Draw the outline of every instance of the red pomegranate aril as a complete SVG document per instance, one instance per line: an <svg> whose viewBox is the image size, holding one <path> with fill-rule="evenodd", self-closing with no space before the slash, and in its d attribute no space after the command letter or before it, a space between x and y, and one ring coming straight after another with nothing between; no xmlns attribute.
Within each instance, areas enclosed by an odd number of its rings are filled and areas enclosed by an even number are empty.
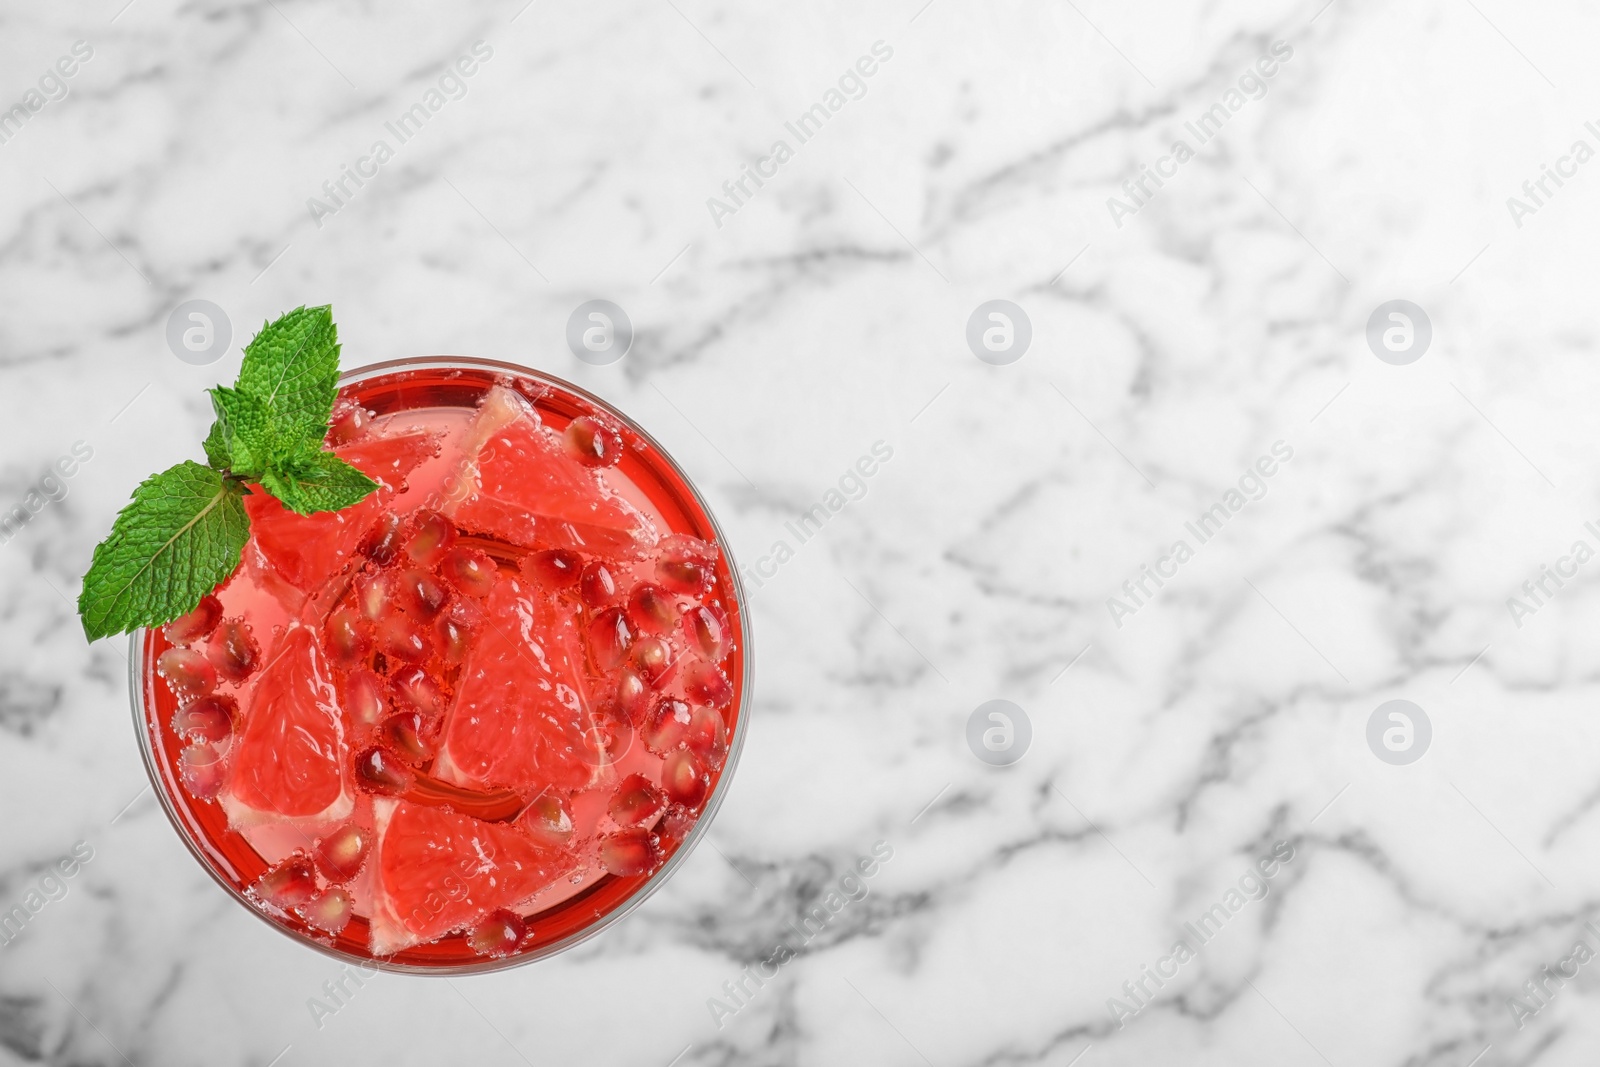
<svg viewBox="0 0 1600 1067"><path fill-rule="evenodd" d="M653 688L661 688L671 676L676 665L677 654L668 641L658 636L647 636L638 641L633 647L633 662L644 679Z"/></svg>
<svg viewBox="0 0 1600 1067"><path fill-rule="evenodd" d="M398 609L395 599L390 573L385 572L358 574L352 585L356 608L361 618L373 623L380 622L395 615Z"/></svg>
<svg viewBox="0 0 1600 1067"><path fill-rule="evenodd" d="M248 623L241 619L229 619L222 622L210 640L207 651L209 660L223 679L235 685L242 683L261 665L261 652Z"/></svg>
<svg viewBox="0 0 1600 1067"><path fill-rule="evenodd" d="M384 723L383 738L402 757L415 764L427 761L435 755L436 748L431 738L432 730L427 719L417 712L404 712L391 717Z"/></svg>
<svg viewBox="0 0 1600 1067"><path fill-rule="evenodd" d="M378 725L386 712L385 685L380 677L370 670L360 669L350 672L345 681L345 706L353 724L359 728L372 728Z"/></svg>
<svg viewBox="0 0 1600 1067"><path fill-rule="evenodd" d="M368 558L381 565L385 565L395 558L400 548L402 529L402 521L398 514L389 511L377 520L360 545L360 551Z"/></svg>
<svg viewBox="0 0 1600 1067"><path fill-rule="evenodd" d="M308 924L331 935L337 935L343 931L353 916L353 899L348 891L335 885L323 891L295 910Z"/></svg>
<svg viewBox="0 0 1600 1067"><path fill-rule="evenodd" d="M368 791L386 795L398 795L410 787L414 777L412 771L393 753L382 747L372 747L357 755L355 763L355 773L358 783Z"/></svg>
<svg viewBox="0 0 1600 1067"><path fill-rule="evenodd" d="M318 841L314 853L315 865L329 883L340 883L347 882L358 874L372 845L373 837L372 833L359 825L352 823L341 827Z"/></svg>
<svg viewBox="0 0 1600 1067"><path fill-rule="evenodd" d="M431 619L444 608L449 599L449 591L443 584L426 571L416 568L410 568L398 575L398 585L404 607L424 620Z"/></svg>
<svg viewBox="0 0 1600 1067"><path fill-rule="evenodd" d="M558 795L546 793L536 798L518 820L518 824L538 842L552 846L565 846L572 838L574 831L573 819L567 802Z"/></svg>
<svg viewBox="0 0 1600 1067"><path fill-rule="evenodd" d="M613 707L617 715L636 727L642 725L650 708L651 688L642 675L631 668L624 667L619 673Z"/></svg>
<svg viewBox="0 0 1600 1067"><path fill-rule="evenodd" d="M436 512L426 511L418 513L418 520L414 531L405 546L407 555L414 561L425 566L431 566L453 547L458 535L455 528L448 519Z"/></svg>
<svg viewBox="0 0 1600 1067"><path fill-rule="evenodd" d="M623 662L633 641L634 634L628 620L619 609L611 608L602 612L588 624L589 645L597 665L602 670L613 670Z"/></svg>
<svg viewBox="0 0 1600 1067"><path fill-rule="evenodd" d="M479 955L494 958L504 957L513 953L527 933L527 925L520 917L506 909L495 909L469 931L466 937L468 946Z"/></svg>
<svg viewBox="0 0 1600 1067"><path fill-rule="evenodd" d="M728 652L727 624L718 611L704 605L695 605L685 613L685 628L701 651L713 662L719 662Z"/></svg>
<svg viewBox="0 0 1600 1067"><path fill-rule="evenodd" d="M686 742L692 717L692 710L689 704L676 698L666 697L658 702L641 732L641 737L647 749L658 756L665 756L681 748Z"/></svg>
<svg viewBox="0 0 1600 1067"><path fill-rule="evenodd" d="M324 647L335 663L343 667L349 667L361 661L370 649L370 641L363 628L360 615L354 608L347 606L336 609L330 614L324 628Z"/></svg>
<svg viewBox="0 0 1600 1067"><path fill-rule="evenodd" d="M420 627L415 621L403 616L395 616L384 622L378 632L379 648L386 654L408 663L417 664L427 661L431 650L429 643Z"/></svg>
<svg viewBox="0 0 1600 1067"><path fill-rule="evenodd" d="M366 435L372 421L372 413L358 404L347 402L342 402L334 408L326 441L335 447L351 443Z"/></svg>
<svg viewBox="0 0 1600 1067"><path fill-rule="evenodd" d="M660 635L670 631L676 618L676 612L672 598L658 586L648 583L642 583L634 588L630 594L627 607L629 618L639 630Z"/></svg>
<svg viewBox="0 0 1600 1067"><path fill-rule="evenodd" d="M662 768L662 786L667 795L674 801L692 808L697 807L704 799L709 789L709 774L703 761L693 751L681 750L668 756Z"/></svg>
<svg viewBox="0 0 1600 1067"><path fill-rule="evenodd" d="M167 623L163 629L165 635L174 645L185 645L208 637L221 620L223 609L216 595L206 594L192 611Z"/></svg>
<svg viewBox="0 0 1600 1067"><path fill-rule="evenodd" d="M728 749L727 729L721 712L708 707L698 707L692 714L685 742L689 750L700 756L711 769L720 769L726 757Z"/></svg>
<svg viewBox="0 0 1600 1067"><path fill-rule="evenodd" d="M200 651L184 648L170 648L157 658L157 671L166 681L173 693L181 699L187 699L211 692L217 684L217 671Z"/></svg>
<svg viewBox="0 0 1600 1067"><path fill-rule="evenodd" d="M470 631L449 614L444 614L439 617L435 624L436 643L442 658L449 664L456 665L463 662L470 647Z"/></svg>
<svg viewBox="0 0 1600 1067"><path fill-rule="evenodd" d="M395 706L400 709L414 710L432 719L441 718L446 709L447 701L442 686L422 668L413 666L399 669L391 675L391 686Z"/></svg>
<svg viewBox="0 0 1600 1067"><path fill-rule="evenodd" d="M644 875L653 871L659 864L662 855L659 840L656 835L643 828L629 828L601 838L599 850L601 863L609 873L623 877Z"/></svg>
<svg viewBox="0 0 1600 1067"><path fill-rule="evenodd" d="M484 551L464 546L458 546L446 553L441 561L439 569L446 581L461 593L478 598L487 597L492 590L498 575L498 569L492 558Z"/></svg>
<svg viewBox="0 0 1600 1067"><path fill-rule="evenodd" d="M666 806L666 797L647 778L639 774L633 774L624 779L620 784L608 808L611 818L623 826L635 826L649 821Z"/></svg>
<svg viewBox="0 0 1600 1067"><path fill-rule="evenodd" d="M178 775L186 790L197 799L212 800L221 792L226 780L226 765L217 749L210 744L194 743L185 747L180 754L178 764Z"/></svg>
<svg viewBox="0 0 1600 1067"><path fill-rule="evenodd" d="M698 563L691 561L677 561L664 559L657 562L656 575L661 584L670 591L689 596L700 596L709 590L712 583L710 570Z"/></svg>
<svg viewBox="0 0 1600 1067"><path fill-rule="evenodd" d="M698 662L688 668L684 683L685 693L696 702L720 709L731 706L734 694L732 684L720 667L710 663Z"/></svg>
<svg viewBox="0 0 1600 1067"><path fill-rule="evenodd" d="M617 763L626 755L632 744L633 728L626 720L610 715L600 715L595 717L590 726L580 731L577 745L579 758L593 766Z"/></svg>
<svg viewBox="0 0 1600 1067"><path fill-rule="evenodd" d="M193 742L221 742L231 736L238 714L238 702L230 695L212 694L197 698L183 705L175 715L172 724L173 732Z"/></svg>
<svg viewBox="0 0 1600 1067"><path fill-rule="evenodd" d="M573 419L568 425L563 435L567 448L583 465L593 468L602 468L616 465L621 459L623 441L620 433L610 420L593 415L582 415Z"/></svg>
<svg viewBox="0 0 1600 1067"><path fill-rule="evenodd" d="M675 843L683 840L696 821L696 815L681 804L670 804L653 829L663 842Z"/></svg>
<svg viewBox="0 0 1600 1067"><path fill-rule="evenodd" d="M549 549L533 553L527 558L526 569L531 576L547 588L560 589L569 587L579 580L583 565L581 557L566 549Z"/></svg>
<svg viewBox="0 0 1600 1067"><path fill-rule="evenodd" d="M611 569L603 561L595 560L583 566L579 578L579 591L581 599L591 608L597 609L609 606L616 601L619 591L619 586Z"/></svg>
<svg viewBox="0 0 1600 1067"><path fill-rule="evenodd" d="M311 861L304 854L296 853L278 865L269 869L251 887L252 893L265 902L287 910L306 903L315 895L317 887L315 875Z"/></svg>

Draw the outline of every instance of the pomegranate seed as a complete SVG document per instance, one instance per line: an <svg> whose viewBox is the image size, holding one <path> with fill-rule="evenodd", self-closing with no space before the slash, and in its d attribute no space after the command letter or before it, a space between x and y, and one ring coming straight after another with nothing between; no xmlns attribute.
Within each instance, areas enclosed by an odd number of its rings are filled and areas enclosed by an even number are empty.
<svg viewBox="0 0 1600 1067"><path fill-rule="evenodd" d="M536 798L519 819L519 824L538 842L553 846L564 846L572 839L574 828L571 813L566 801L560 796L547 793Z"/></svg>
<svg viewBox="0 0 1600 1067"><path fill-rule="evenodd" d="M363 660L370 649L370 641L361 625L362 621L361 615L352 607L346 606L337 609L330 614L325 625L325 649L337 665L345 667L351 666Z"/></svg>
<svg viewBox="0 0 1600 1067"><path fill-rule="evenodd" d="M400 756L415 764L424 762L435 756L436 748L431 738L432 731L428 721L420 713L407 712L393 716L385 722L383 730L384 739L391 744Z"/></svg>
<svg viewBox="0 0 1600 1067"><path fill-rule="evenodd" d="M581 558L576 553L563 549L550 549L533 553L527 558L526 568L532 577L548 588L559 589L569 587L579 580L583 564Z"/></svg>
<svg viewBox="0 0 1600 1067"><path fill-rule="evenodd" d="M336 447L350 443L362 437L367 433L373 418L372 413L359 405L351 402L342 402L334 408L327 437L328 444Z"/></svg>
<svg viewBox="0 0 1600 1067"><path fill-rule="evenodd" d="M157 669L175 695L182 700L212 692L217 683L217 672L204 655L197 651L185 648L170 648L157 658Z"/></svg>
<svg viewBox="0 0 1600 1067"><path fill-rule="evenodd" d="M701 758L689 750L681 750L668 756L662 768L662 786L671 799L690 808L697 807L704 799L709 789L709 774Z"/></svg>
<svg viewBox="0 0 1600 1067"><path fill-rule="evenodd" d="M623 445L621 434L610 419L596 415L583 415L575 418L568 425L563 435L567 448L583 465L593 468L602 468L616 465L620 461Z"/></svg>
<svg viewBox="0 0 1600 1067"><path fill-rule="evenodd" d="M430 567L452 548L458 535L454 525L436 511L419 512L416 527L405 547L408 555L413 561Z"/></svg>
<svg viewBox="0 0 1600 1067"><path fill-rule="evenodd" d="M192 611L173 620L164 627L165 636L175 645L183 645L207 638L221 619L223 608L217 597L207 593Z"/></svg>
<svg viewBox="0 0 1600 1067"><path fill-rule="evenodd" d="M661 637L647 636L635 644L633 651L633 660L638 670L651 687L659 689L664 685L676 667L677 654L669 642Z"/></svg>
<svg viewBox="0 0 1600 1067"><path fill-rule="evenodd" d="M353 583L356 607L361 617L370 622L377 623L393 616L397 612L390 575L384 572L358 574Z"/></svg>
<svg viewBox="0 0 1600 1067"><path fill-rule="evenodd" d="M490 913L467 933L466 938L469 947L479 955L490 957L504 957L513 953L527 933L527 925L520 917L506 909L496 909Z"/></svg>
<svg viewBox="0 0 1600 1067"><path fill-rule="evenodd" d="M624 877L648 874L658 866L662 857L659 840L656 835L643 828L631 828L603 837L600 842L600 859L606 870L613 875Z"/></svg>
<svg viewBox="0 0 1600 1067"><path fill-rule="evenodd" d="M213 800L220 792L225 782L226 765L218 751L209 744L197 743L186 746L180 754L178 769L179 777L187 791L198 800Z"/></svg>
<svg viewBox="0 0 1600 1067"><path fill-rule="evenodd" d="M586 729L573 728L566 732L571 739L570 746L577 756L590 766L599 767L617 763L631 749L633 729L626 720L607 714L602 714L593 718Z"/></svg>
<svg viewBox="0 0 1600 1067"><path fill-rule="evenodd" d="M664 756L682 747L686 742L692 717L691 705L679 699L667 697L659 701L641 732L641 737L649 751L660 756Z"/></svg>
<svg viewBox="0 0 1600 1067"><path fill-rule="evenodd" d="M453 665L463 663L470 646L470 635L468 630L449 615L440 615L435 625L436 643L443 658L446 662Z"/></svg>
<svg viewBox="0 0 1600 1067"><path fill-rule="evenodd" d="M664 538L658 547L656 570L657 577L670 591L699 598L709 591L714 581L717 551L713 545L698 538L685 534L671 534Z"/></svg>
<svg viewBox="0 0 1600 1067"><path fill-rule="evenodd" d="M208 658L222 679L237 685L246 680L260 665L261 657L260 647L253 636L249 624L242 619L224 620L208 644Z"/></svg>
<svg viewBox="0 0 1600 1067"><path fill-rule="evenodd" d="M619 675L613 706L616 715L635 726L642 725L648 712L651 693L649 685L639 673L630 668L623 668Z"/></svg>
<svg viewBox="0 0 1600 1067"><path fill-rule="evenodd" d="M348 924L353 915L353 898L345 889L335 886L327 889L296 909L297 913L310 925L332 935L339 935Z"/></svg>
<svg viewBox="0 0 1600 1067"><path fill-rule="evenodd" d="M608 566L603 561L595 560L584 566L580 573L579 584L580 598L590 607L596 609L608 606L615 602L618 595L618 583Z"/></svg>
<svg viewBox="0 0 1600 1067"><path fill-rule="evenodd" d="M391 688L396 708L413 710L431 718L441 718L446 709L448 701L439 683L420 667L413 666L397 670L391 677Z"/></svg>
<svg viewBox="0 0 1600 1067"><path fill-rule="evenodd" d="M678 842L684 839L696 820L696 816L687 808L678 804L669 805L653 829L664 842Z"/></svg>
<svg viewBox="0 0 1600 1067"><path fill-rule="evenodd" d="M685 615L685 628L695 643L712 662L720 662L728 651L728 626L720 612L704 605L694 605Z"/></svg>
<svg viewBox="0 0 1600 1067"><path fill-rule="evenodd" d="M316 879L312 864L304 854L297 853L265 872L251 887L252 893L263 901L284 909L294 908L309 901L316 892Z"/></svg>
<svg viewBox="0 0 1600 1067"><path fill-rule="evenodd" d="M386 711L383 680L370 670L361 669L350 672L345 683L345 705L353 724L358 727L369 728L376 727Z"/></svg>
<svg viewBox="0 0 1600 1067"><path fill-rule="evenodd" d="M440 571L444 578L461 593L478 598L487 597L492 590L498 575L498 570L492 558L480 550L458 545L445 554L440 565Z"/></svg>
<svg viewBox="0 0 1600 1067"><path fill-rule="evenodd" d="M675 561L662 559L657 561L656 574L659 581L670 591L690 596L699 596L710 590L712 582L711 570L694 561Z"/></svg>
<svg viewBox="0 0 1600 1067"><path fill-rule="evenodd" d="M403 606L423 619L431 619L443 609L449 598L449 591L444 585L427 572L418 568L409 568L398 576L398 585Z"/></svg>
<svg viewBox="0 0 1600 1067"><path fill-rule="evenodd" d="M609 815L621 826L632 826L644 823L652 818L666 806L666 797L644 775L634 774L624 779L620 784L608 808Z"/></svg>
<svg viewBox="0 0 1600 1067"><path fill-rule="evenodd" d="M398 795L410 787L413 780L413 774L394 754L381 747L371 747L356 757L355 772L358 783L371 792L389 795Z"/></svg>
<svg viewBox="0 0 1600 1067"><path fill-rule="evenodd" d="M383 623L378 632L379 646L383 652L405 662L415 664L425 662L430 653L430 645L419 625L408 617L396 615Z"/></svg>
<svg viewBox="0 0 1600 1067"><path fill-rule="evenodd" d="M589 646L598 666L603 670L612 670L622 663L633 640L634 634L627 619L619 609L611 608L599 614L588 626Z"/></svg>
<svg viewBox="0 0 1600 1067"><path fill-rule="evenodd" d="M389 563L399 551L402 531L402 522L398 515L391 512L380 517L365 536L360 546L360 551L368 558L381 565Z"/></svg>
<svg viewBox="0 0 1600 1067"><path fill-rule="evenodd" d="M634 588L629 596L627 607L629 618L640 631L657 634L665 634L670 631L676 618L676 613L672 599L658 586L648 583L642 583Z"/></svg>
<svg viewBox="0 0 1600 1067"><path fill-rule="evenodd" d="M214 694L200 697L183 705L175 715L171 725L174 733L196 742L220 742L230 737L238 715L238 704L234 698L226 695Z"/></svg>
<svg viewBox="0 0 1600 1067"><path fill-rule="evenodd" d="M732 684L720 667L709 663L697 662L688 669L684 684L685 693L694 701L716 708L725 708L731 705L734 694Z"/></svg>
<svg viewBox="0 0 1600 1067"><path fill-rule="evenodd" d="M370 831L356 824L352 823L341 827L319 841L315 847L314 857L317 868L330 883L346 883L358 873L372 845L373 837Z"/></svg>
<svg viewBox="0 0 1600 1067"><path fill-rule="evenodd" d="M720 712L709 707L699 707L693 712L685 740L688 749L700 756L711 769L719 769L725 760L728 749L728 739L726 725Z"/></svg>

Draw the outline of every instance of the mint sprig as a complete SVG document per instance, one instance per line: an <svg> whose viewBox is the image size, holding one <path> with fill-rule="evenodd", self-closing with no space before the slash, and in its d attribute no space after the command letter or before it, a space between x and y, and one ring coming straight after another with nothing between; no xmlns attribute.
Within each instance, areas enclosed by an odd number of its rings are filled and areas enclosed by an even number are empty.
<svg viewBox="0 0 1600 1067"><path fill-rule="evenodd" d="M379 484L323 446L336 394L340 349L330 307L297 309L264 326L248 346L236 385L210 390L217 418L203 444L209 467L187 461L143 481L116 519L110 535L96 547L78 602L83 629L90 640L143 626L161 625L190 611L237 568L250 532L243 499L254 482L296 514L341 510L365 499Z"/></svg>

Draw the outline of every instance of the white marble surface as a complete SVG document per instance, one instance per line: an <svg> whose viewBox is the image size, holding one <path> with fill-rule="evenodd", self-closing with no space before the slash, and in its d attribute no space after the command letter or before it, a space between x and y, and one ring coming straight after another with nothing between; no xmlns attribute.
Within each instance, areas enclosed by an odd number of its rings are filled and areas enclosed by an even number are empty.
<svg viewBox="0 0 1600 1067"><path fill-rule="evenodd" d="M434 1064L1425 1065L1590 1064L1600 1032L1593 964L1518 1028L1506 1000L1600 920L1596 562L1518 627L1505 602L1598 523L1594 256L1600 164L1587 164L1520 221L1505 204L1600 119L1595 10L1572 0L1193 2L715 4L701 0L344 4L71 0L0 6L0 102L17 100L81 39L94 55L0 150L0 507L22 501L48 465L83 440L94 455L0 554L0 910L17 905L79 840L94 856L0 953L0 1062L96 1065ZM253 920L205 879L150 798L130 726L121 645L85 645L70 605L91 548L140 476L198 451L208 416L202 389L235 373L239 343L266 316L332 301L350 364L450 351L526 362L600 391L658 435L699 480L748 568L878 440L894 450L865 491L753 593L759 667L754 729L710 843L639 913L570 955L475 981L377 978L318 1029L306 1004L340 968ZM895 852L859 901L720 1029L706 1004L878 840ZM1105 605L1279 439L1294 459L1120 629ZM1294 54L1138 214L1115 226L1105 203L1280 39ZM705 203L880 40L894 53L811 141L718 228ZM1294 859L1120 1029L1106 1006L1279 840ZM318 226L305 206L480 39L494 54L350 202ZM564 348L566 316L597 295L626 307L639 335L622 363L591 368ZM1033 321L1032 348L1010 367L979 363L963 341L968 314L992 297L1017 301ZM196 296L228 310L236 343L214 366L181 364L163 341L168 313ZM1362 337L1371 310L1396 297L1418 302L1434 323L1431 350L1408 367L1378 361ZM1034 739L1017 765L992 769L967 750L967 715L991 697L1026 708ZM1416 701L1432 719L1432 748L1408 767L1381 763L1364 740L1369 714L1393 697Z"/></svg>

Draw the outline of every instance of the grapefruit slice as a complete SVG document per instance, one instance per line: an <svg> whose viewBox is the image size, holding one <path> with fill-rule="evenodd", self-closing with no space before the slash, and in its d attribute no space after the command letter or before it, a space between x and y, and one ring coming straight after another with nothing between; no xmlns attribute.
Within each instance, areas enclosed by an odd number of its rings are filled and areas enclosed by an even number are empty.
<svg viewBox="0 0 1600 1067"><path fill-rule="evenodd" d="M243 729L234 742L232 777L221 800L234 830L276 823L313 827L346 817L354 807L345 730L331 671L310 627L296 624L286 630L257 681L244 717Z"/></svg>
<svg viewBox="0 0 1600 1067"><path fill-rule="evenodd" d="M577 610L520 578L504 577L496 583L457 684L457 696L445 727L441 755L434 773L447 781L478 789L505 787L521 790L573 790L588 785L607 758L595 739L592 703L586 690Z"/></svg>
<svg viewBox="0 0 1600 1067"><path fill-rule="evenodd" d="M284 584L304 595L328 583L355 553L361 541L411 472L440 451L439 435L418 430L403 433L360 440L333 451L382 485L381 489L354 506L335 512L322 512L301 516L287 509L259 486L244 501L251 525L251 544L248 554L258 573L266 574L266 584L276 589Z"/></svg>
<svg viewBox="0 0 1600 1067"><path fill-rule="evenodd" d="M560 435L542 425L539 415L522 397L506 387L496 386L486 396L466 438L468 453L476 455L476 482L448 504L448 512L465 528L520 545L568 548L620 558L636 558L659 540L653 522L630 503L610 489L598 472L585 466L565 448Z"/></svg>
<svg viewBox="0 0 1600 1067"><path fill-rule="evenodd" d="M380 799L374 802L378 839L373 881L373 907L370 922L370 951L382 957L464 928L496 908L512 909L572 870L576 862L569 851L540 844L508 824L483 822L444 808Z"/></svg>

